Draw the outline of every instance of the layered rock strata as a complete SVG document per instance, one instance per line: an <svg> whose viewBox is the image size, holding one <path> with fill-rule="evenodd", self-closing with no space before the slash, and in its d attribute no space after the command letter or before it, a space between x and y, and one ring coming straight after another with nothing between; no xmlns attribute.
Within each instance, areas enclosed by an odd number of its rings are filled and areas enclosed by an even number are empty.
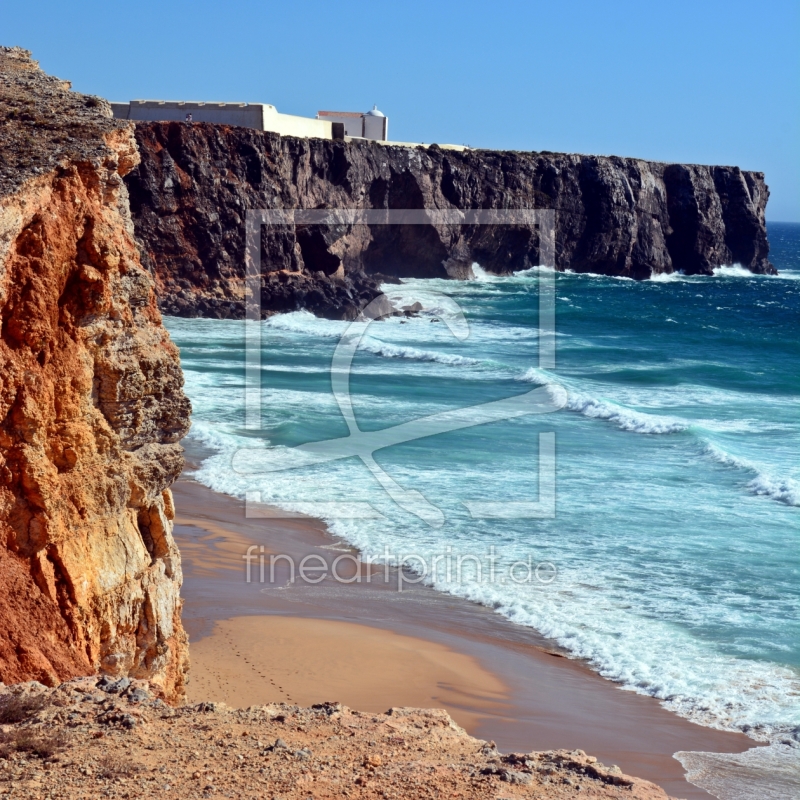
<svg viewBox="0 0 800 800"><path fill-rule="evenodd" d="M140 265L123 178L139 161L131 125L113 120L107 102L69 91L69 84L44 74L26 51L4 47L0 51L0 682L32 679L52 686L70 677L95 671L148 678L170 699L181 696L187 665L187 640L180 621L181 563L171 534L173 509L169 487L183 467L180 439L188 431L190 406L183 392L178 353L161 322L150 277Z"/></svg>
<svg viewBox="0 0 800 800"><path fill-rule="evenodd" d="M627 158L555 154L387 146L375 143L299 139L227 125L173 123L136 123L136 138L143 161L127 177L136 234L144 263L156 280L162 311L185 316L238 317L243 315L246 210L256 209L555 209L555 267L639 279L676 271L710 275L718 265L740 264L755 273L771 273L764 215L768 194L763 174L730 167L666 164ZM400 225L341 225L276 227L262 229L263 313L306 308L321 316L350 317L376 294L381 279L471 277L473 261L492 273L505 274L540 264L540 232L535 225L508 226Z"/></svg>

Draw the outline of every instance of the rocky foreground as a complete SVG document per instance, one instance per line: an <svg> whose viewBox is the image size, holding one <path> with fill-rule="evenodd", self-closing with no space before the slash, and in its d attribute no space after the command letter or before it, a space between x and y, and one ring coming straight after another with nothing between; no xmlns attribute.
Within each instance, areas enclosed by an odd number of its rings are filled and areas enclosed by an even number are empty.
<svg viewBox="0 0 800 800"><path fill-rule="evenodd" d="M554 751L501 755L493 744L469 737L444 711L398 708L383 714L361 713L332 702L308 708L273 704L236 711L221 704L204 703L193 707L172 708L156 698L147 682L92 678L75 679L52 690L34 682L0 689L0 796L26 798L162 797L167 798L279 798L285 800L316 798L512 798L626 798L630 800L667 800L667 795L654 784L624 775L616 766L607 767L581 751Z"/></svg>

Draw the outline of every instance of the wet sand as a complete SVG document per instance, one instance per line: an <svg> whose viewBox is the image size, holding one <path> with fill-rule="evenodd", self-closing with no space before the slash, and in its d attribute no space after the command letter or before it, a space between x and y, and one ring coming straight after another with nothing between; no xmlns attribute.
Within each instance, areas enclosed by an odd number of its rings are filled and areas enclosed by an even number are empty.
<svg viewBox="0 0 800 800"><path fill-rule="evenodd" d="M397 593L395 580L385 585L383 569L343 566L341 573L356 579L347 585L326 577L318 583L291 582L288 565L279 559L270 582L269 553L286 554L298 561L313 553L328 562L353 550L333 540L321 522L313 519L245 519L244 504L184 478L173 487L177 512L175 536L184 558L184 622L191 638L192 679L190 699L209 699L207 691L235 706L286 699L287 694L300 704L337 700L367 712L402 705L445 707L473 736L494 740L502 751L582 749L627 773L656 782L675 798L710 798L709 794L686 782L681 764L671 756L676 751L742 752L756 744L744 735L720 732L693 724L663 709L656 700L626 691L594 674L585 664L562 656L552 643L531 630L510 623L488 609L416 585ZM311 631L331 650L327 662L304 635ZM259 547L265 547L265 582L260 582ZM242 556L253 546L249 583Z"/></svg>

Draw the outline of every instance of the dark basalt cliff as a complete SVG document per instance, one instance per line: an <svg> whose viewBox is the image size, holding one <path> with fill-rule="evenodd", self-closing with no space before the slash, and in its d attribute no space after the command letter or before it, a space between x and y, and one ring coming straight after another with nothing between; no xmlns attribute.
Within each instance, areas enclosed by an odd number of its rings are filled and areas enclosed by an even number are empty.
<svg viewBox="0 0 800 800"><path fill-rule="evenodd" d="M692 274L711 274L716 266L738 263L756 273L771 273L764 217L768 193L763 174L724 167L656 163L629 158L474 150L469 151L295 138L222 125L173 123L138 123L135 130L142 163L126 177L136 233L144 263L156 280L163 312L186 316L237 317L243 316L245 215L247 209L556 209L556 268L642 279L679 270ZM469 277L473 261L492 273L504 274L539 264L539 233L534 226L356 226L344 225L262 229L263 308L266 314L305 308L325 317L351 317L378 292L378 281L406 277Z"/></svg>

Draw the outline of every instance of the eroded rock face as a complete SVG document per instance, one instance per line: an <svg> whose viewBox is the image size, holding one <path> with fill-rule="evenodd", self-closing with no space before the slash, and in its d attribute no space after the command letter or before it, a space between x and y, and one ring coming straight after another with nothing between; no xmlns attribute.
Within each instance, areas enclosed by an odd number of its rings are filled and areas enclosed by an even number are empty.
<svg viewBox="0 0 800 800"><path fill-rule="evenodd" d="M139 160L130 126L112 120L106 102L68 91L68 85L41 72L25 50L1 48L0 53L0 371L0 682L34 679L52 686L67 678L97 670L152 680L168 698L180 697L188 664L187 640L180 621L181 562L171 534L174 512L169 487L183 467L180 439L188 431L190 406L183 392L178 353L161 323L150 278L139 264L123 177Z"/></svg>
<svg viewBox="0 0 800 800"><path fill-rule="evenodd" d="M666 164L626 158L554 154L389 147L374 143L300 139L221 125L174 123L136 123L136 138L143 161L127 178L136 233L145 265L156 280L162 311L185 316L238 317L243 315L246 210L251 209L319 208L376 209L556 209L556 268L642 279L679 270L692 274L712 274L714 267L737 263L757 273L771 273L764 215L768 194L763 174L729 167ZM263 307L265 314L306 308L321 316L350 318L377 293L377 283L388 278L469 278L473 261L493 273L505 274L540 264L539 232L535 227L417 226L356 226L345 225L263 229L262 233Z"/></svg>

